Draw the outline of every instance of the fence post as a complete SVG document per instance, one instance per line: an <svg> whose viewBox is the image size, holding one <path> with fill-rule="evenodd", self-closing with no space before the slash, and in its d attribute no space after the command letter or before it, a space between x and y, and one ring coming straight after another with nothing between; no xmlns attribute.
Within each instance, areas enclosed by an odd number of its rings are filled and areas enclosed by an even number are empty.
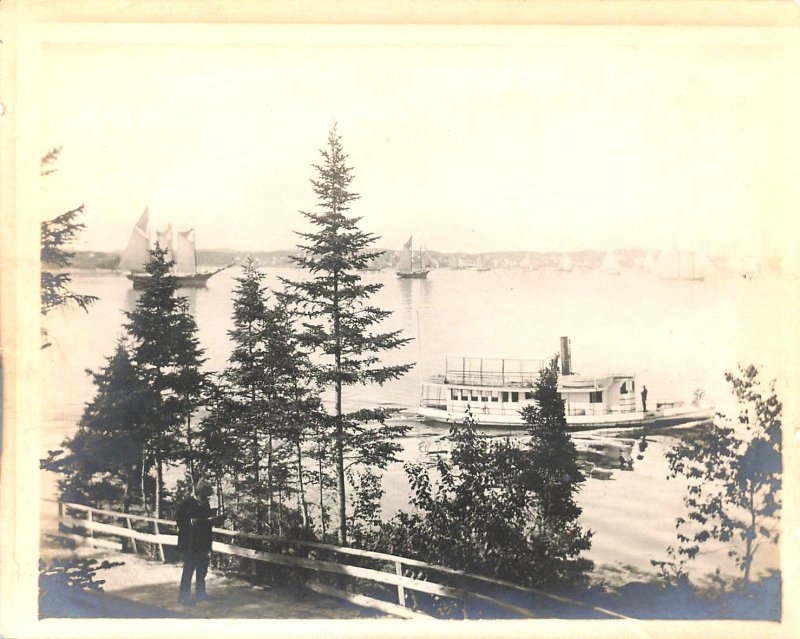
<svg viewBox="0 0 800 639"><path fill-rule="evenodd" d="M405 595L404 588L402 583L398 583L397 590L398 588L398 593L399 605L406 607L405 599ZM403 575L402 563L399 561L395 561L396 574L400 577L404 576Z"/></svg>
<svg viewBox="0 0 800 639"><path fill-rule="evenodd" d="M159 556L162 563L165 563L165 558L163 546L159 541L157 545L159 552ZM160 535L157 518L153 520L154 533L158 536Z"/></svg>
<svg viewBox="0 0 800 639"><path fill-rule="evenodd" d="M138 554L138 550L135 538L131 535L130 540L131 540L134 554ZM130 517L126 517L127 528L133 532L133 529Z"/></svg>

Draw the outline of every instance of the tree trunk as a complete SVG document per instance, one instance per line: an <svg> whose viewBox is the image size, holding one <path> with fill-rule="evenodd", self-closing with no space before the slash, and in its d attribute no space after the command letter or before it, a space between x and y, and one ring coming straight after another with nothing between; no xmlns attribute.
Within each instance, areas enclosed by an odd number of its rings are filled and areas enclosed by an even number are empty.
<svg viewBox="0 0 800 639"><path fill-rule="evenodd" d="M155 512L157 519L162 516L161 508L162 510L162 497L163 475L163 464L160 452L157 456L157 471L156 482L155 505Z"/></svg>
<svg viewBox="0 0 800 639"><path fill-rule="evenodd" d="M143 507L147 516L150 516L150 511L146 493L145 477L146 465L146 449L147 448L143 447L142 452L142 462L140 472L140 486L142 498Z"/></svg>
<svg viewBox="0 0 800 639"><path fill-rule="evenodd" d="M746 532L746 545L744 561L744 577L743 575L744 587L749 584L750 571L753 558L753 541L755 537L756 527L756 516L754 504L754 488L751 482L749 488L749 511L751 518L751 522Z"/></svg>
<svg viewBox="0 0 800 639"><path fill-rule="evenodd" d="M267 444L267 521L270 532L273 522L273 509L274 503L273 492L274 488L273 483L273 447L272 426L270 423Z"/></svg>
<svg viewBox="0 0 800 639"><path fill-rule="evenodd" d="M297 452L298 491L298 498L302 519L302 523L304 530L307 530L309 525L309 520L308 507L305 494L305 490L302 471L302 448L298 439L296 444Z"/></svg>
<svg viewBox="0 0 800 639"><path fill-rule="evenodd" d="M187 430L187 453L188 457L187 462L187 466L192 486L196 485L197 480L194 469L194 459L192 443L191 422L191 413L189 413L186 418Z"/></svg>
<svg viewBox="0 0 800 639"><path fill-rule="evenodd" d="M338 275L334 275L333 290L334 288L333 305L335 348L335 362L336 376L335 390L336 406L336 459L339 525L338 538L341 545L347 545L346 494L344 464L344 432L342 416L342 386L341 375L342 369L341 356L340 313L338 295Z"/></svg>
<svg viewBox="0 0 800 639"><path fill-rule="evenodd" d="M241 504L240 497L241 493L238 475L238 472L234 472L234 485L236 488L235 492L236 496L236 508L237 514L241 512Z"/></svg>
<svg viewBox="0 0 800 639"><path fill-rule="evenodd" d="M261 533L263 529L262 524L261 501L259 488L260 478L260 459L258 447L258 435L257 428L253 425L252 444L253 466L253 493L256 503L256 532Z"/></svg>
<svg viewBox="0 0 800 639"><path fill-rule="evenodd" d="M123 505L123 512L128 513L130 512L130 508L132 487L132 475L129 475L126 479L125 485Z"/></svg>
<svg viewBox="0 0 800 639"><path fill-rule="evenodd" d="M326 526L323 493L323 461L321 449L321 444L318 439L318 468L319 490L319 505L322 536L323 540L325 539L326 531Z"/></svg>
<svg viewBox="0 0 800 639"><path fill-rule="evenodd" d="M346 495L345 484L344 460L343 431L341 413L341 383L337 381L337 422L336 455L337 481L339 521L339 531L338 538L341 545L347 545Z"/></svg>

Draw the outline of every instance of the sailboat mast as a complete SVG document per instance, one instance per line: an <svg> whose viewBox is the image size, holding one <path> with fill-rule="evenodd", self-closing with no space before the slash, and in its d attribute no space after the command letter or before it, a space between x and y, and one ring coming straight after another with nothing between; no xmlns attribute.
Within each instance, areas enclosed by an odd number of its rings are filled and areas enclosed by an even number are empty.
<svg viewBox="0 0 800 639"><path fill-rule="evenodd" d="M198 272L197 265L197 258L196 241L196 237L192 237L194 238L192 243L194 255L194 272L196 273ZM195 233L193 229L192 234L194 236L195 236Z"/></svg>

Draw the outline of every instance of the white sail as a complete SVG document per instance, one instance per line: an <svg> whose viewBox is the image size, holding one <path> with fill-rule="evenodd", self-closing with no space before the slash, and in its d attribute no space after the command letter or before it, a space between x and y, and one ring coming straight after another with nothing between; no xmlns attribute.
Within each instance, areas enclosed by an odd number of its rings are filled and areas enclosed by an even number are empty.
<svg viewBox="0 0 800 639"><path fill-rule="evenodd" d="M413 237L404 244L399 254L396 269L397 271L406 272L410 272L412 269L412 264L411 245Z"/></svg>
<svg viewBox="0 0 800 639"><path fill-rule="evenodd" d="M673 279L677 277L680 270L680 254L678 250L662 250L655 264L655 271L660 278Z"/></svg>
<svg viewBox="0 0 800 639"><path fill-rule="evenodd" d="M706 256L702 254L697 254L691 251L681 251L674 249L672 250L662 251L655 265L656 272L661 278L670 279L695 280L703 280L709 269L710 262Z"/></svg>
<svg viewBox="0 0 800 639"><path fill-rule="evenodd" d="M194 229L188 229L190 230L177 232L174 238L174 258L175 262L174 271L177 274L195 274L197 271Z"/></svg>
<svg viewBox="0 0 800 639"><path fill-rule="evenodd" d="M156 242L161 249L166 249L167 251L166 258L174 262L175 260L172 229L170 223L165 230L156 232Z"/></svg>
<svg viewBox="0 0 800 639"><path fill-rule="evenodd" d="M430 269L433 265L433 259L428 250L426 246L422 252L421 257L421 263L422 269Z"/></svg>
<svg viewBox="0 0 800 639"><path fill-rule="evenodd" d="M603 271L609 274L621 274L621 268L618 261L614 251L612 250L607 252L604 258L601 268Z"/></svg>
<svg viewBox="0 0 800 639"><path fill-rule="evenodd" d="M143 213L133 229L125 250L122 255L119 265L120 269L136 272L143 271L149 256L150 245L149 238L149 209L146 207Z"/></svg>
<svg viewBox="0 0 800 639"><path fill-rule="evenodd" d="M680 263L679 278L690 280L703 280L707 271L707 260L693 252L689 251L680 253Z"/></svg>

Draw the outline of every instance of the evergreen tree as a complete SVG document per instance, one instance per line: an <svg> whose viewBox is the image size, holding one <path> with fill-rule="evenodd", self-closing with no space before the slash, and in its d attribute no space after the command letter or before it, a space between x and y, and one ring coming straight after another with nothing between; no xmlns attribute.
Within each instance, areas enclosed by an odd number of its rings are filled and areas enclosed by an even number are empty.
<svg viewBox="0 0 800 639"><path fill-rule="evenodd" d="M136 494L144 443L142 400L145 391L140 382L124 343L120 340L113 355L106 360L107 364L99 373L89 372L97 389L95 396L86 406L79 422L77 432L61 444L70 452L50 451L49 458L42 463L45 468L66 475L59 483L62 498L68 501L115 508L120 505L128 512Z"/></svg>
<svg viewBox="0 0 800 639"><path fill-rule="evenodd" d="M299 234L305 242L298 247L302 253L293 260L309 274L308 280L284 281L289 287L300 312L306 319L304 323L306 343L313 347L319 356L317 375L321 383L332 388L334 396L333 414L329 420L337 485L339 525L338 536L340 543L347 544L346 471L348 465L361 464L383 468L400 448L392 439L406 432L408 428L386 425L387 410L364 409L345 414L342 403L343 387L356 384L384 383L405 374L413 365L382 366L379 355L386 351L399 348L410 341L401 337L399 332L372 332L391 313L369 304L370 298L381 288L380 284L362 282L359 272L381 254L370 250L377 237L358 229L359 218L348 215L350 205L360 197L349 189L353 176L335 126L329 132L327 148L321 149L322 163L314 166L317 176L311 182L317 201L317 211L301 213L316 230ZM378 424L370 429L369 423Z"/></svg>
<svg viewBox="0 0 800 639"><path fill-rule="evenodd" d="M226 403L218 406L229 414L240 444L240 453L234 458L237 487L246 501L239 503L244 509L240 514L261 532L265 525L281 527L286 500L296 491L303 521L307 526L308 514L304 483L307 472L303 465L303 445L315 423L315 416L319 411L319 399L311 379L308 357L302 350L295 332L294 320L286 299L275 295L271 307L267 289L263 284L264 276L250 260L245 266L234 293L233 327L229 333L234 346L228 364L221 376L222 386L227 397Z"/></svg>
<svg viewBox="0 0 800 639"><path fill-rule="evenodd" d="M242 496L250 503L256 531L262 532L265 518L263 510L264 490L262 484L262 463L269 431L272 421L268 415L269 371L270 364L265 341L266 321L266 290L263 284L263 276L256 268L252 260L248 260L240 277L236 278L233 301L233 328L227 332L233 343L228 365L221 375L221 386L227 398L225 409L231 418L241 450L235 460L236 489L240 491L240 506Z"/></svg>
<svg viewBox="0 0 800 639"><path fill-rule="evenodd" d="M74 254L65 248L74 241L86 226L76 220L84 213L84 204L41 223L40 234L40 259L42 267L40 275L41 287L41 314L45 316L56 308L76 306L85 312L99 298L95 296L77 293L70 289L71 275L61 269L68 267ZM61 148L54 148L41 158L41 175L48 175L56 170L47 167L57 159ZM42 334L46 341L47 331L43 327ZM44 341L42 348L48 347L51 343Z"/></svg>
<svg viewBox="0 0 800 639"><path fill-rule="evenodd" d="M553 576L554 581L572 583L591 568L591 562L581 557L581 552L591 547L591 532L582 530L579 520L582 511L573 498L585 480L578 464L577 450L569 433L565 412L564 400L558 390L558 361L556 356L541 372L535 386L534 395L535 404L524 408L522 412L529 438L526 458L529 487L535 496L532 508L533 514L531 542L539 547L538 568Z"/></svg>
<svg viewBox="0 0 800 639"><path fill-rule="evenodd" d="M286 296L281 294L276 296L276 301L267 314L267 345L272 367L273 397L273 410L280 415L278 434L284 443L283 458L289 466L286 470L287 479L293 479L295 488L286 487L287 496L292 489L296 491L301 524L306 531L310 524L305 483L307 477L314 477L308 471L305 463L304 446L313 436L323 414L319 393L308 354L301 343L295 327L296 317Z"/></svg>
<svg viewBox="0 0 800 639"><path fill-rule="evenodd" d="M203 404L207 412L200 422L196 436L194 450L195 468L197 476L206 478L215 485L219 506L233 516L231 523L236 528L238 509L226 507L227 497L224 489L228 478L234 487L238 487L241 458L241 443L237 426L237 411L225 387L208 378L204 388Z"/></svg>
<svg viewBox="0 0 800 639"><path fill-rule="evenodd" d="M200 371L203 361L203 352L196 337L197 329L194 319L189 313L186 299L177 295L177 279L171 274L172 262L166 258L167 251L156 244L145 267L148 278L134 310L126 312L129 322L124 326L132 339L132 355L140 380L147 391L143 397L142 406L145 413L145 449L143 453L142 479L153 465L156 470L155 511L161 517L164 489L163 475L165 465L186 459L186 445L182 430L198 406L202 379Z"/></svg>

